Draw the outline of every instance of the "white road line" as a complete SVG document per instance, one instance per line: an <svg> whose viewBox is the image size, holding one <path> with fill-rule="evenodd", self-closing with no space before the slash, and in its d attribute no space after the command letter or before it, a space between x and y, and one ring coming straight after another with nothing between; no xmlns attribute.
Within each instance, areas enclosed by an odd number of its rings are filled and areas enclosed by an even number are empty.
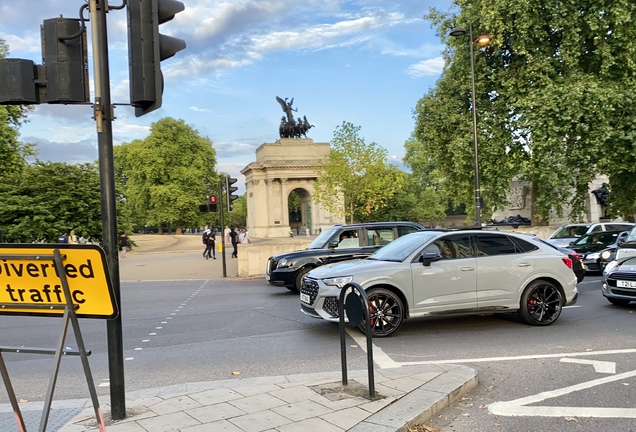
<svg viewBox="0 0 636 432"><path fill-rule="evenodd" d="M577 391L586 389L600 385L636 376L636 370L631 371L609 377L601 378L555 390L543 392L538 394L506 402L496 402L489 405L489 411L495 415L516 416L575 417L587 417L606 418L611 417L636 418L636 408L591 407L575 407L535 406L529 407L525 405L541 402L543 400L562 396Z"/></svg>
<svg viewBox="0 0 636 432"><path fill-rule="evenodd" d="M597 373L609 373L613 374L616 373L616 362L600 361L591 360L568 358L561 358L559 362L568 363L572 363L585 364L592 365Z"/></svg>
<svg viewBox="0 0 636 432"><path fill-rule="evenodd" d="M375 363L379 365L381 369L399 368L401 364L393 360L377 346L373 344L373 359ZM366 349L367 343L366 339L366 335L361 334L358 330L350 327L345 327L345 330L349 335L366 354Z"/></svg>

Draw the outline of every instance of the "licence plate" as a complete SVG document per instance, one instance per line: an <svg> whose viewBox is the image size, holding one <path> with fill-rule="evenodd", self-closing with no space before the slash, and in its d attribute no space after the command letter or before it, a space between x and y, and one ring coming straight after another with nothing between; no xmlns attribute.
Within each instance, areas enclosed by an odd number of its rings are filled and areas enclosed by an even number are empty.
<svg viewBox="0 0 636 432"><path fill-rule="evenodd" d="M311 299L309 295L302 293L300 295L300 300L305 303L310 304L311 304Z"/></svg>
<svg viewBox="0 0 636 432"><path fill-rule="evenodd" d="M634 281L624 281L618 280L617 283L617 287L630 288L636 288L636 282Z"/></svg>

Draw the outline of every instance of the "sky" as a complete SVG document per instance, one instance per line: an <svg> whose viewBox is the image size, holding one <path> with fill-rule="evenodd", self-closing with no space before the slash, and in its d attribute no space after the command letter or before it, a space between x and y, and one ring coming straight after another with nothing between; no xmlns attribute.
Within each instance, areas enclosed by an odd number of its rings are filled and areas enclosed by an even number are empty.
<svg viewBox="0 0 636 432"><path fill-rule="evenodd" d="M351 1L329 0L184 0L185 10L160 27L160 33L185 39L187 48L161 64L165 79L162 108L138 118L129 104L127 26L126 10L111 10L108 15L108 38L112 102L117 104L113 126L113 145L147 137L152 123L166 117L181 119L212 141L217 155L217 170L239 178L240 193L244 192L244 179L239 171L255 160L255 150L264 143L272 143L279 139L278 127L284 112L275 97L294 99L295 117L305 116L314 127L306 134L316 142L330 142L337 126L346 121L360 127L360 136L387 149L389 159L399 164L404 156L404 143L414 131L413 111L418 100L434 86L443 68L442 45L424 15L432 7L446 12L451 6L450 0L361 0ZM22 142L37 143L38 159L71 163L91 162L97 159L97 135L90 105L75 106L41 104L29 116L29 121L20 130ZM10 46L9 58L30 59L41 65L40 26L43 20L57 17L78 18L82 0L34 0L30 1L0 0L0 36ZM89 36L89 74L93 93L91 41ZM120 6L124 0L110 0L111 6Z"/></svg>

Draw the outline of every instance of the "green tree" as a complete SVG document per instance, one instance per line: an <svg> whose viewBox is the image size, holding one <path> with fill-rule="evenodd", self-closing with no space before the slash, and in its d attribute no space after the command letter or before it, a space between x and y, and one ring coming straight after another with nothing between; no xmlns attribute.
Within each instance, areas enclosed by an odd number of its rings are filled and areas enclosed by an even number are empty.
<svg viewBox="0 0 636 432"><path fill-rule="evenodd" d="M387 205L388 201L402 185L403 181L399 168L389 163L387 157L387 151L374 143L366 144L363 138L358 135L360 127L344 121L341 126L336 127L331 144L331 149L324 164L318 168L314 197L323 207L336 214L340 215L344 214L352 222L357 213L368 215L377 210ZM341 201L338 197L344 198L344 209Z"/></svg>
<svg viewBox="0 0 636 432"><path fill-rule="evenodd" d="M421 147L412 149L406 157L415 158L427 153L434 160L440 186L455 202L473 206L472 126L470 90L470 61L468 39L447 36L451 28L473 26L474 34L484 31L491 35L491 45L475 51L475 75L477 102L480 181L488 196L489 210L506 206L510 181L515 178L531 181L533 185L533 224L545 223L553 212L561 217L566 206L571 206L571 217L576 220L583 217L589 196L588 185L598 174L608 174L613 185L620 184L621 193L614 195L614 205L624 213L633 212L635 198L628 192L634 177L624 174L633 172L636 150L633 145L636 127L632 119L636 111L636 27L630 24L634 14L634 3L626 0L607 2L600 0L519 2L512 0L477 1L455 0L459 14L444 14L433 10L427 15L447 48L444 53L446 66L437 84L419 102L416 109L416 136Z"/></svg>
<svg viewBox="0 0 636 432"><path fill-rule="evenodd" d="M25 166L22 172L0 180L0 224L4 229L6 242L27 242L38 241L55 242L62 233L74 230L76 235L100 241L102 236L100 181L96 164L71 165L57 162L38 162Z"/></svg>
<svg viewBox="0 0 636 432"><path fill-rule="evenodd" d="M115 148L115 167L119 183L130 207L135 223L161 226L162 223L174 224L177 234L182 233L182 227L197 226L204 218L199 212L199 205L203 203L206 196L218 188L218 177L215 171L216 155L211 142L208 138L200 136L198 132L182 120L164 118L152 124L150 134L146 139L123 144Z"/></svg>

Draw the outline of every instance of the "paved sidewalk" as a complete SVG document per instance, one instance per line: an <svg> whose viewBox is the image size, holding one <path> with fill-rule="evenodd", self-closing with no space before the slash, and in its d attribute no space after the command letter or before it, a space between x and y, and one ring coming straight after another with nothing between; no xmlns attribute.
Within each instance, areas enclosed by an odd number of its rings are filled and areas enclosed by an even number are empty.
<svg viewBox="0 0 636 432"><path fill-rule="evenodd" d="M426 420L477 385L476 371L465 366L444 364L436 365L427 364L389 369L375 369L374 379L377 398L369 399L368 371L348 371L348 387L343 387L341 372L247 378L237 377L233 379L207 382L189 383L140 391L126 391L127 419L110 421L110 397L99 398L104 413L108 432L334 432L342 431L361 432L408 432L413 426ZM199 236L140 236L139 247L120 263L121 280L153 280L222 278L221 260L203 260ZM59 400L54 399L46 432L80 432L97 430L91 399ZM43 402L28 402L19 404L29 432L38 430ZM0 432L18 430L9 404L0 404ZM228 260L228 277L232 276L236 261Z"/></svg>

